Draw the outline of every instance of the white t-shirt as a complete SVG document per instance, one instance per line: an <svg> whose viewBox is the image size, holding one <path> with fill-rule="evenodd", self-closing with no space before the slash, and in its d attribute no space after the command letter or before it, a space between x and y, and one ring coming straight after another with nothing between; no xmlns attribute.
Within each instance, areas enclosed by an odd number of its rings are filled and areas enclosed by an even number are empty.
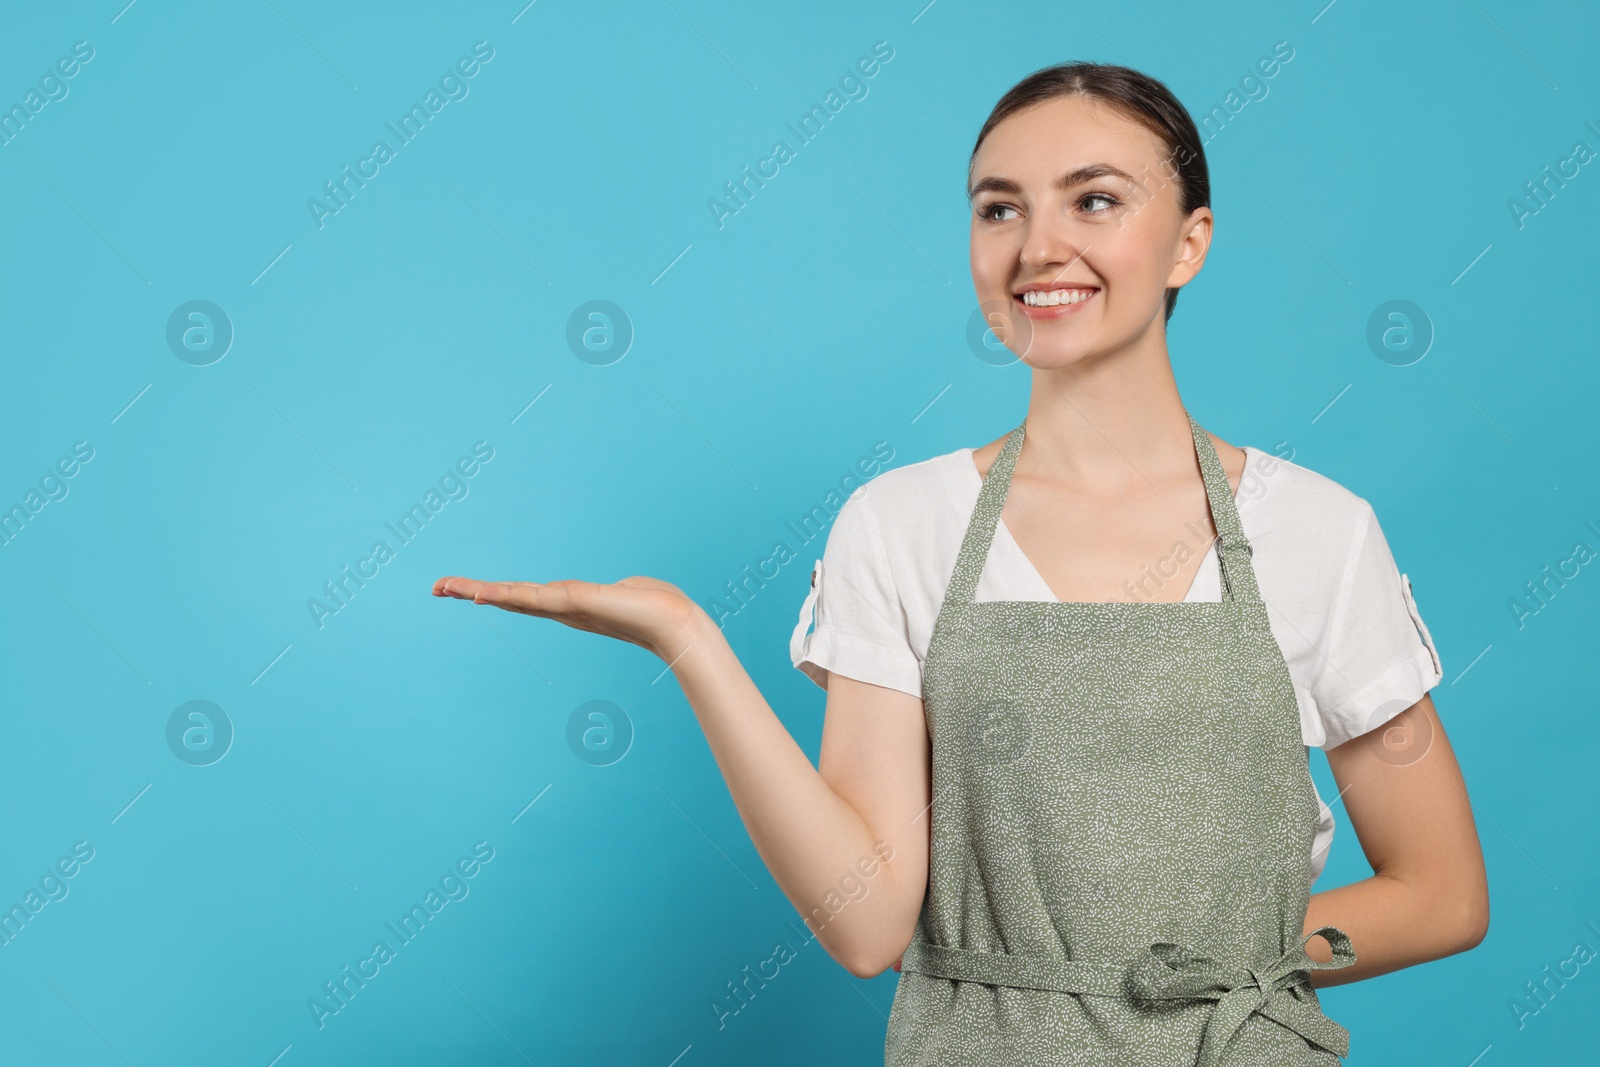
<svg viewBox="0 0 1600 1067"><path fill-rule="evenodd" d="M1443 675L1437 651L1414 603L1408 578L1399 572L1370 504L1334 481L1273 454L1246 446L1246 462L1235 501L1270 624L1294 683L1304 744L1326 750L1374 729L1420 699ZM824 689L828 671L922 697L922 661L982 482L969 447L880 473L851 494L834 521L792 635L790 653L793 664ZM975 600L1056 601L1056 597L1000 521L975 593ZM1177 572L1177 561L1205 551L1185 601L1220 601L1220 577L1209 527L1190 526L1165 562L1157 562L1144 589ZM1318 796L1321 819L1312 847L1311 878L1320 876L1333 835L1333 814Z"/></svg>

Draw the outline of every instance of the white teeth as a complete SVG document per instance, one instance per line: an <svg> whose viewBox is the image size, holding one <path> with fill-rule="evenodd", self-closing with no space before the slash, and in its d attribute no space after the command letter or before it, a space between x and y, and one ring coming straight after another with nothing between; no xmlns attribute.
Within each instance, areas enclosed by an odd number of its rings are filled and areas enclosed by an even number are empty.
<svg viewBox="0 0 1600 1067"><path fill-rule="evenodd" d="M1053 306L1063 304L1074 304L1089 298L1096 291L1087 289L1055 289L1042 291L1034 290L1026 291L1023 295L1023 302L1030 306Z"/></svg>

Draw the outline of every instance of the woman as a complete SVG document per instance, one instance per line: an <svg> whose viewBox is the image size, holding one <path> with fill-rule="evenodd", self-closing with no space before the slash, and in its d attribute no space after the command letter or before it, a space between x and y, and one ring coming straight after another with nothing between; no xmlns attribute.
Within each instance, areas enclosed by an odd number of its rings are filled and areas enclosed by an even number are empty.
<svg viewBox="0 0 1600 1067"><path fill-rule="evenodd" d="M1200 271L1213 233L1206 166L1193 120L1161 83L1123 67L1070 63L1031 74L998 102L978 138L969 171L972 276L994 331L1033 371L1024 421L996 441L885 472L853 494L838 516L797 626L790 655L828 694L819 768L814 769L755 688L708 615L672 584L637 576L612 585L439 579L433 591L632 641L669 662L695 711L759 854L800 913L822 917L818 938L857 977L901 969L885 1044L887 1064L1337 1064L1349 1034L1323 1014L1313 986L1369 977L1472 948L1487 932L1485 868L1460 774L1427 691L1441 679L1437 654L1366 501L1305 468L1215 439L1191 418L1176 390L1164 329L1180 288ZM1332 821L1309 779L1308 746L1322 746L1374 876L1311 897ZM843 874L867 877L867 895L823 912Z"/></svg>

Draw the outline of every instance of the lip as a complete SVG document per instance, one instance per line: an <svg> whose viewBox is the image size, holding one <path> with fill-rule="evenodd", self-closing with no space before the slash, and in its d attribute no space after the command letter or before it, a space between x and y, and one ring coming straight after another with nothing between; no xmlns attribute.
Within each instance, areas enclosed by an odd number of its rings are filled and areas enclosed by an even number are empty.
<svg viewBox="0 0 1600 1067"><path fill-rule="evenodd" d="M1063 304L1046 307L1037 307L1026 304L1023 299L1023 294L1029 291L1062 288L1088 288L1076 286L1063 286L1059 284L1036 284L1025 285L1019 292L1013 294L1013 301L1026 317L1032 320L1050 320L1063 318L1079 312L1091 304L1098 298L1101 290L1096 287L1089 297L1072 304Z"/></svg>

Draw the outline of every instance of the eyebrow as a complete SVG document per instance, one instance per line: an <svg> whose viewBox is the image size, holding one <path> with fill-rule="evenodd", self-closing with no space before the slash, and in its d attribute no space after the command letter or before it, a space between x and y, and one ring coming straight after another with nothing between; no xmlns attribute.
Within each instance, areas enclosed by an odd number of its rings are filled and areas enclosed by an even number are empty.
<svg viewBox="0 0 1600 1067"><path fill-rule="evenodd" d="M1063 191L1101 177L1117 177L1131 184L1137 184L1136 179L1118 167L1105 163L1089 163L1063 173L1055 182L1055 188ZM1020 185L1011 179L990 175L979 181L969 189L969 200L984 192L994 192L1016 196L1022 192Z"/></svg>

